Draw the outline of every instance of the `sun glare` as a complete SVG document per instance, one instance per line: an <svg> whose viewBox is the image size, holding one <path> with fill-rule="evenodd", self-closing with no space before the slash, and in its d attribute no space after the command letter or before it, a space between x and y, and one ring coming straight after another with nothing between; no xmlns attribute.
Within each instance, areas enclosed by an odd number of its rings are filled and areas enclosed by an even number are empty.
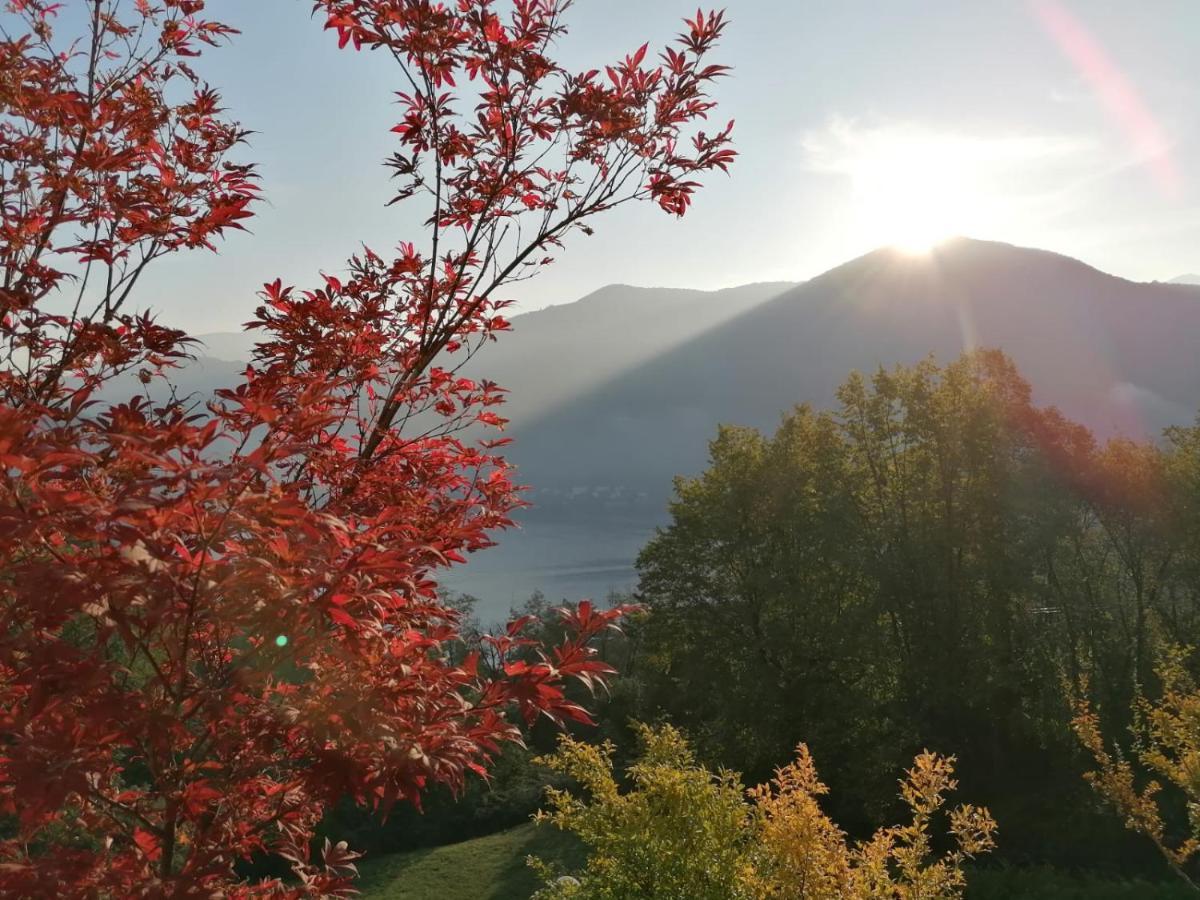
<svg viewBox="0 0 1200 900"><path fill-rule="evenodd" d="M979 181L972 173L969 158L957 152L951 142L899 137L876 148L875 152L860 159L852 176L859 219L871 243L893 246L906 252L917 254L927 252L935 245L955 235L978 229L985 203Z"/></svg>
<svg viewBox="0 0 1200 900"><path fill-rule="evenodd" d="M822 130L807 135L803 146L811 168L845 177L851 192L845 216L836 227L857 247L892 246L910 253L922 253L948 238L960 235L992 239L1028 229L1038 218L1036 207L1051 164L1060 164L1081 148L1077 141L1044 136L988 135L940 132L906 124L866 127L852 121L835 121Z"/></svg>

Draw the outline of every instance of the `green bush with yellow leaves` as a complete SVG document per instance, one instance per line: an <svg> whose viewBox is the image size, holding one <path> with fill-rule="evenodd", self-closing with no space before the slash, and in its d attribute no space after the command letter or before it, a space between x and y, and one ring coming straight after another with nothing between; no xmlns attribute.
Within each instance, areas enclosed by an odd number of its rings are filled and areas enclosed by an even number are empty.
<svg viewBox="0 0 1200 900"><path fill-rule="evenodd" d="M822 810L818 799L827 791L804 744L798 747L794 761L778 770L772 782L746 791L735 772L710 770L698 763L684 736L671 726L638 726L639 756L627 771L629 788L622 790L613 767L613 745L590 745L564 735L556 752L541 762L577 781L582 791L551 789L548 794L549 807L539 818L577 836L589 851L582 870L562 874L538 859L529 860L545 881L537 900L758 900L765 897L810 900L950 900L961 897L966 883L963 867L968 860L993 848L996 826L986 809L965 805L947 809L946 794L955 788L954 759L927 752L920 754L899 784L901 796L912 813L910 823L880 829L866 842L853 842ZM954 848L940 854L933 847L937 821L943 820Z"/></svg>

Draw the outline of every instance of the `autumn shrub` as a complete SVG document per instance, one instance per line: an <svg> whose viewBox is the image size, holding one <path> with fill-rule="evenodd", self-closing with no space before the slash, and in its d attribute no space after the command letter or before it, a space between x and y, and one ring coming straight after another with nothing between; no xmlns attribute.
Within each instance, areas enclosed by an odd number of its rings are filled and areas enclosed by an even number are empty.
<svg viewBox="0 0 1200 900"><path fill-rule="evenodd" d="M1200 879L1194 866L1200 855L1200 686L1187 667L1191 650L1171 645L1161 652L1154 671L1161 686L1161 696L1153 699L1140 690L1134 702L1131 746L1128 751L1105 740L1100 713L1084 698L1077 700L1073 725L1076 735L1094 759L1095 768L1085 776L1095 789L1124 819L1126 827L1148 838L1176 874L1200 893ZM1172 816L1168 808L1183 806L1183 816Z"/></svg>
<svg viewBox="0 0 1200 900"><path fill-rule="evenodd" d="M938 900L961 897L966 884L963 863L993 849L996 826L986 809L964 805L947 811L945 795L956 787L953 759L924 751L900 783L900 794L913 816L908 824L881 828L866 842L854 843L822 810L818 799L827 793L806 746L799 745L794 761L779 769L771 782L745 791L734 772L713 772L699 763L681 733L671 726L637 726L641 751L627 772L629 786L623 792L612 767L613 745L593 746L563 735L557 752L542 761L552 769L570 775L581 786L583 795L567 790L548 791L549 807L539 818L581 838L589 853L583 870L564 876L538 860L530 860L546 881L539 900L643 898L662 900L701 898L797 898L809 900ZM954 848L940 853L934 849L936 819L944 816Z"/></svg>
<svg viewBox="0 0 1200 900"><path fill-rule="evenodd" d="M573 777L589 796L585 801L568 790L548 789L550 811L541 813L538 818L577 835L589 849L588 861L575 886L573 876L555 878L539 897L627 898L631 897L716 899L740 896L748 861L751 810L744 801L744 788L732 772L713 773L699 764L681 734L670 726L654 729L639 726L640 757L626 770L632 789L622 792L613 770L613 744L592 745L564 735L556 753L540 760L552 769Z"/></svg>

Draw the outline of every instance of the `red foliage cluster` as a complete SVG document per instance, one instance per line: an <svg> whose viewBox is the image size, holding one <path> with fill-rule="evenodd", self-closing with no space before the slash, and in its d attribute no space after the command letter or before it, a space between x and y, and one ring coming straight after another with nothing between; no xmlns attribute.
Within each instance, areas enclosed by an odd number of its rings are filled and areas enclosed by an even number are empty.
<svg viewBox="0 0 1200 900"><path fill-rule="evenodd" d="M169 252L207 246L251 213L256 172L229 157L245 136L192 68L195 56L233 31L205 18L202 0L89 0L87 36L64 45L55 34L55 2L13 2L0 47L0 354L0 817L0 894L47 896L222 896L335 894L346 891L356 855L340 844L310 859L311 832L329 802L346 795L385 811L435 783L458 787L471 770L482 775L501 742L521 739L511 715L587 720L563 692L566 678L593 683L609 674L589 645L623 613L582 603L562 613L571 636L559 648L532 647L519 621L492 642L496 667L451 651L461 642L459 615L438 599L436 572L488 543L520 501L496 442L468 438L465 427L499 427L500 388L457 375L459 362L508 327L497 290L546 263L567 233L620 202L648 197L675 214L687 209L698 173L729 164L728 132L684 134L713 107L704 87L723 70L702 61L722 30L721 15L697 14L676 46L651 67L644 47L603 73L568 74L548 56L567 0L516 0L503 18L488 0L324 0L316 4L341 42L393 55L404 84L394 199L423 197L430 205L426 253L407 243L385 256L364 248L345 276L306 292L271 283L251 325L264 333L243 381L205 402L139 396L117 404L100 399L126 372L154 385L186 357L187 336L128 308L144 268ZM297 880L249 885L235 877L235 863L263 851L291 860Z"/></svg>

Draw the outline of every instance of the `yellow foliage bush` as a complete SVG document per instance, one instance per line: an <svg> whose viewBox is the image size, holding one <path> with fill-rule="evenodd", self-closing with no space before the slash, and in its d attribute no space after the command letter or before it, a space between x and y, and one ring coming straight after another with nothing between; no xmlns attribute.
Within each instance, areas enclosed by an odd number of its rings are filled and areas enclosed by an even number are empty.
<svg viewBox="0 0 1200 900"><path fill-rule="evenodd" d="M1131 761L1119 747L1110 752L1102 733L1100 715L1083 699L1077 700L1073 727L1082 744L1094 758L1097 768L1085 776L1097 791L1123 816L1127 827L1148 837L1179 876L1200 891L1200 882L1187 867L1200 856L1200 687L1187 669L1190 649L1169 646L1160 656L1155 672L1162 686L1162 696L1156 702L1139 693L1134 705L1134 740L1132 756L1148 775L1140 779ZM1182 797L1187 809L1186 833L1172 837L1163 816L1159 800L1165 789Z"/></svg>
<svg viewBox="0 0 1200 900"><path fill-rule="evenodd" d="M578 836L589 850L584 870L568 875L557 874L537 860L530 860L546 881L538 900L708 900L758 900L763 897L801 900L945 900L961 897L965 884L963 862L994 847L995 824L986 810L965 805L946 812L945 794L954 789L953 759L923 752L901 782L901 796L913 814L910 824L880 829L869 841L854 844L821 810L818 798L827 793L806 746L799 745L794 761L778 770L773 781L745 792L733 772L714 773L697 763L683 736L675 728L638 726L641 753L629 770L630 788L622 793L613 772L611 743L593 747L564 735L556 753L541 762L576 779L584 789L586 799L566 790L549 791L549 809L538 817ZM933 820L945 812L955 849L939 856L932 848Z"/></svg>

